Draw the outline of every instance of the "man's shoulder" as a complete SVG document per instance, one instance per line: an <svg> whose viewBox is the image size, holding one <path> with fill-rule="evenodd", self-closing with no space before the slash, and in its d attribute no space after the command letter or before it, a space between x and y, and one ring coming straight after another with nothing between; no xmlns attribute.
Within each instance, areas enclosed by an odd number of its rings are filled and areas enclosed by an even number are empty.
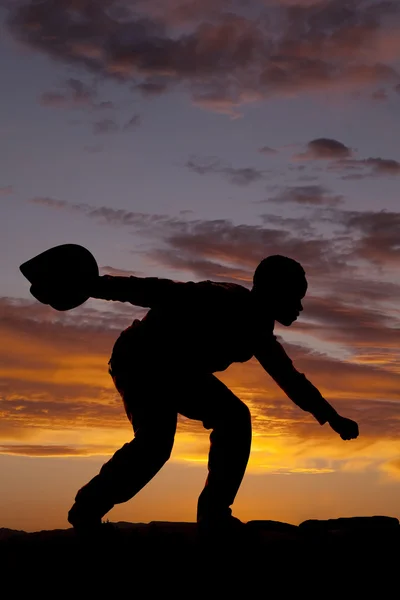
<svg viewBox="0 0 400 600"><path fill-rule="evenodd" d="M249 294L250 290L243 285L231 282L220 281L208 280L198 282L199 284L206 285L221 289L226 289L224 290L240 293L244 293Z"/></svg>
<svg viewBox="0 0 400 600"><path fill-rule="evenodd" d="M224 296L228 295L231 297L240 297L245 298L250 297L250 290L243 285L231 282L216 281L210 280L205 280L197 283L202 289L207 290L218 293Z"/></svg>

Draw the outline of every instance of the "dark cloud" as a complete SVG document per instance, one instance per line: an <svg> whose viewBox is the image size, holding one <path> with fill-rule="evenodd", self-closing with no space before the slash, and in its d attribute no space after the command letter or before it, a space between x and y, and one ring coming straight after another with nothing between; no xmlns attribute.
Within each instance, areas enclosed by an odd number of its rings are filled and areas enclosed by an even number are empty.
<svg viewBox="0 0 400 600"><path fill-rule="evenodd" d="M103 266L101 267L100 268L101 274L107 274L115 276L124 276L126 277L138 275L136 272L123 269L116 268L111 266Z"/></svg>
<svg viewBox="0 0 400 600"><path fill-rule="evenodd" d="M135 89L139 90L145 97L151 96L157 96L167 91L169 85L165 82L158 82L146 81L136 85Z"/></svg>
<svg viewBox="0 0 400 600"><path fill-rule="evenodd" d="M163 246L156 254L158 262L165 266L170 265L194 272L196 276L223 279L229 279L238 271L240 280L250 282L255 268L260 260L271 254L283 254L299 260L307 270L315 275L329 273L342 272L346 267L345 261L333 247L330 240L311 233L307 236L307 230L300 235L293 232L293 222L282 219L273 223L268 221L268 216L264 216L264 225L235 225L229 220L177 222L163 225ZM201 271L193 271L200 265Z"/></svg>
<svg viewBox="0 0 400 600"><path fill-rule="evenodd" d="M224 279L237 278L242 281L250 281L254 268L262 258L270 254L283 254L299 260L311 276L322 277L327 285L335 285L333 281L329 283L328 278L357 277L357 261L367 261L372 268L388 266L396 267L399 263L399 249L400 213L384 211L378 212L369 211L361 212L342 210L335 206L318 207L316 202L304 207L313 210L305 217L289 217L267 214L260 215L261 225L236 225L225 219L205 221L199 220L186 220L165 215L149 214L105 207L95 207L83 204L73 204L45 197L33 198L32 202L54 208L81 212L88 217L109 225L129 227L137 235L149 236L155 240L151 254L162 267L189 271L197 277ZM322 236L318 226L326 224L336 229L334 236ZM324 188L311 191L323 192L326 198L330 198L328 191Z"/></svg>
<svg viewBox="0 0 400 600"><path fill-rule="evenodd" d="M212 157L208 158L204 158L200 160L199 158L194 158L187 160L186 167L190 170L200 175L203 175L211 173L216 173L220 172L221 164L221 160L217 158Z"/></svg>
<svg viewBox="0 0 400 600"><path fill-rule="evenodd" d="M105 118L93 123L93 130L94 134L101 134L114 133L120 131L131 131L137 128L141 123L141 118L139 114L135 114L123 125L120 126L115 120L109 118Z"/></svg>
<svg viewBox="0 0 400 600"><path fill-rule="evenodd" d="M311 291L304 301L304 317L308 322L298 323L301 331L308 332L326 342L337 343L347 347L355 354L359 352L367 354L373 351L378 355L390 357L397 352L398 344L395 339L398 335L396 328L396 319L385 312L379 304L374 308L364 305L359 293L354 288L350 299L347 295L347 301L334 297L331 293L327 293L323 296L313 296Z"/></svg>
<svg viewBox="0 0 400 600"><path fill-rule="evenodd" d="M372 99L376 101L383 102L388 100L388 94L386 90L384 89L381 89L374 91L371 96Z"/></svg>
<svg viewBox="0 0 400 600"><path fill-rule="evenodd" d="M330 193L328 189L320 185L309 185L305 186L295 186L286 188L276 195L268 198L269 202L285 203L290 202L305 205L326 205L335 206L343 202L343 196Z"/></svg>
<svg viewBox="0 0 400 600"><path fill-rule="evenodd" d="M399 267L400 212L384 210L380 211L350 211L337 208L327 208L323 209L315 208L310 216L313 222L328 223L336 227L335 236L331 242L331 248L335 247L342 259L348 266L352 264L360 264L360 260L367 262L369 267L374 269L375 273L381 272L385 267L389 269ZM346 274L342 273L340 279Z"/></svg>
<svg viewBox="0 0 400 600"><path fill-rule="evenodd" d="M107 455L112 453L114 449L112 446L102 446L78 447L57 445L41 445L27 444L25 445L11 444L9 445L0 445L0 454L4 454L20 456L46 457L55 456L61 457L62 456L88 456L102 454Z"/></svg>
<svg viewBox="0 0 400 600"><path fill-rule="evenodd" d="M350 173L350 174L342 176L341 179L345 181L359 181L371 176L371 174L354 173Z"/></svg>
<svg viewBox="0 0 400 600"><path fill-rule="evenodd" d="M140 229L154 228L174 222L174 219L167 215L152 214L130 211L123 209L116 209L109 207L97 207L83 203L73 203L49 197L34 197L29 201L35 204L42 205L52 208L61 209L73 212L79 212L102 223L106 223L110 225L136 227Z"/></svg>
<svg viewBox="0 0 400 600"><path fill-rule="evenodd" d="M168 215L149 214L130 211L122 209L115 209L107 207L101 207L97 208L86 205L75 205L71 208L80 212L84 212L89 218L93 218L111 225L119 226L119 225L131 227L135 225L138 229L155 228L174 221Z"/></svg>
<svg viewBox="0 0 400 600"><path fill-rule="evenodd" d="M42 93L39 100L42 105L53 108L82 109L91 109L102 110L115 108L113 102L109 101L99 101L97 88L95 83L88 83L76 78L69 78L63 83L61 91L51 91Z"/></svg>
<svg viewBox="0 0 400 600"><path fill-rule="evenodd" d="M400 162L394 159L386 159L378 157L372 157L364 159L351 159L340 161L333 163L329 166L329 170L345 173L341 178L345 180L359 180L372 177L389 176L396 176L400 175Z"/></svg>
<svg viewBox="0 0 400 600"><path fill-rule="evenodd" d="M344 268L351 271L351 267L346 264L348 253L340 254L340 246L334 248L329 238L323 238L310 226L305 226L304 219L283 218L269 215L261 215L262 225L234 225L231 221L222 219L213 221L185 220L166 215L148 214L106 207L95 207L83 204L70 204L64 201L48 198L34 198L32 202L54 208L80 212L88 217L109 225L129 227L136 234L150 236L157 241L152 254L163 267L181 268L190 271L196 275L219 278L230 277L238 273L241 280L250 280L252 272L260 260L269 254L284 254L296 258L315 274L321 273L342 272ZM335 219L336 212L332 210L329 219L326 212L322 213L325 220Z"/></svg>
<svg viewBox="0 0 400 600"><path fill-rule="evenodd" d="M343 143L333 139L327 138L320 138L310 141L307 145L307 150L295 156L298 158L311 159L319 159L330 160L347 158L352 156L353 151Z"/></svg>
<svg viewBox="0 0 400 600"><path fill-rule="evenodd" d="M244 267L236 266L231 266L224 263L223 257L211 259L201 256L208 253L203 250L197 255L186 248L180 248L180 244L176 244L179 246L179 251L172 249L153 250L151 253L152 258L156 260L159 265L170 269L174 269L190 273L189 278L193 273L197 279L210 279L220 281L234 280L247 286L251 281L252 272Z"/></svg>
<svg viewBox="0 0 400 600"><path fill-rule="evenodd" d="M222 172L226 175L230 182L237 185L244 186L255 181L257 181L263 178L263 171L251 167L239 168L225 167Z"/></svg>
<svg viewBox="0 0 400 600"><path fill-rule="evenodd" d="M308 239L316 235L316 227L317 223L313 223L308 217L293 217L281 216L268 213L266 214L261 214L260 218L266 228L272 227L276 227L281 230L289 231L292 233Z"/></svg>
<svg viewBox="0 0 400 600"><path fill-rule="evenodd" d="M126 131L129 131L138 127L141 123L141 119L140 115L136 114L131 117L131 119L124 125L123 129Z"/></svg>
<svg viewBox="0 0 400 600"><path fill-rule="evenodd" d="M370 211L360 212L345 211L339 215L339 219L350 233L357 232L360 234L359 239L354 242L353 255L368 261L374 264L399 267L400 261L400 212L381 211L377 212Z"/></svg>
<svg viewBox="0 0 400 600"><path fill-rule="evenodd" d="M23 42L64 63L83 66L94 74L128 82L132 88L147 94L157 94L178 84L184 84L194 103L205 108L236 116L240 105L278 94L291 94L303 91L337 89L346 91L367 86L399 81L394 65L397 58L396 31L387 24L394 22L400 11L398 3L381 0L370 2L355 0L343 7L343 0L332 0L322 3L293 4L282 2L272 5L256 0L250 9L240 1L215 0L214 5L195 2L178 6L174 3L136 2L105 0L78 3L74 0L28 0L10 4L8 11L8 26L13 35Z"/></svg>
<svg viewBox="0 0 400 600"><path fill-rule="evenodd" d="M94 87L89 85L78 79L74 78L69 78L66 82L66 86L70 91L72 98L76 103L86 103L91 104L96 96L96 92Z"/></svg>
<svg viewBox="0 0 400 600"><path fill-rule="evenodd" d="M228 280L233 278L250 283L254 268L262 258L270 254L284 254L302 262L308 276L318 287L330 290L334 297L340 288L341 294L355 290L350 302L357 306L368 300L374 303L382 301L386 293L388 302L392 302L399 290L398 286L379 282L381 273L374 267L399 266L399 223L400 213L359 213L337 209L324 209L319 210L324 220L338 229L333 236L323 237L318 228L319 211L315 211L315 217L282 217L274 215L262 215L263 225L234 225L230 220L165 222L159 232L163 245L152 253L160 265L188 271L200 277ZM368 287L362 269L358 265L365 260L371 269ZM358 288L364 291L362 295L356 293ZM342 280L348 283L340 287Z"/></svg>
<svg viewBox="0 0 400 600"><path fill-rule="evenodd" d="M260 148L259 149L258 151L263 154L270 155L278 153L276 152L278 151L268 146L264 146Z"/></svg>
<svg viewBox="0 0 400 600"><path fill-rule="evenodd" d="M388 305L395 304L400 302L400 284L388 281L371 278L367 278L358 276L347 277L346 274L342 274L341 278L335 282L335 289L339 298L346 304L354 304L359 306L380 307L380 310L384 310L383 307Z"/></svg>
<svg viewBox="0 0 400 600"><path fill-rule="evenodd" d="M186 166L191 171L201 175L210 174L220 174L227 178L232 184L244 186L264 178L265 171L251 167L235 168L230 166L224 165L220 159L214 158L205 158L201 159L197 158L193 158L187 161Z"/></svg>
<svg viewBox="0 0 400 600"><path fill-rule="evenodd" d="M362 161L361 160L361 164L372 168L372 172L375 174L384 175L400 175L400 162L396 160L392 159L374 158L369 158Z"/></svg>
<svg viewBox="0 0 400 600"><path fill-rule="evenodd" d="M317 176L307 175L300 175L297 180L297 181L302 182L311 182L318 181L318 177Z"/></svg>
<svg viewBox="0 0 400 600"><path fill-rule="evenodd" d="M93 134L104 134L116 132L119 130L119 126L113 119L105 118L93 123Z"/></svg>
<svg viewBox="0 0 400 600"><path fill-rule="evenodd" d="M9 298L0 298L0 322L5 330L12 329L15 333L20 329L24 329L26 338L33 341L36 336L46 343L51 343L57 330L59 334L59 347L64 351L70 351L73 345L78 352L84 353L84 349L95 352L96 347L100 353L108 354L115 332L121 324L118 320L118 315L112 311L113 303L107 303L101 311L86 304L71 311L62 312L56 311L47 305L34 301ZM91 335L97 331L97 342L91 342ZM86 340L79 341L82 333L88 335ZM129 325L125 314L122 325ZM33 360L40 361L40 356L32 355ZM131 310L135 316L137 311L132 305Z"/></svg>
<svg viewBox="0 0 400 600"><path fill-rule="evenodd" d="M116 108L114 103L111 101L102 101L94 105L94 108L101 110L109 110L114 109Z"/></svg>

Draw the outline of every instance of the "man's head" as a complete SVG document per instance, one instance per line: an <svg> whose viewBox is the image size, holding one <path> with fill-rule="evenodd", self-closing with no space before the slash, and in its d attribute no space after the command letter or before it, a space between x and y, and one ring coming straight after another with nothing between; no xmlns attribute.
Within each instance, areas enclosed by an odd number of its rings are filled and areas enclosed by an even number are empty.
<svg viewBox="0 0 400 600"><path fill-rule="evenodd" d="M307 282L304 269L298 262L293 259L280 255L271 255L262 260L256 269L253 278L253 286L252 291L258 307L269 312L274 319L283 325L290 326L297 318L303 309L301 301L305 295L307 290Z"/></svg>

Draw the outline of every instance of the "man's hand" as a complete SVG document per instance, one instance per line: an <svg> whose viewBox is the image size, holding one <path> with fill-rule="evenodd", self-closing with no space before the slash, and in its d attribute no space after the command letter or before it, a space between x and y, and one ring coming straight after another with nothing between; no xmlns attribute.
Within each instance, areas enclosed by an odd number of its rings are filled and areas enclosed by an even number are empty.
<svg viewBox="0 0 400 600"><path fill-rule="evenodd" d="M334 431L340 435L343 440L348 440L357 438L359 434L358 424L354 421L336 414L328 420L329 424Z"/></svg>

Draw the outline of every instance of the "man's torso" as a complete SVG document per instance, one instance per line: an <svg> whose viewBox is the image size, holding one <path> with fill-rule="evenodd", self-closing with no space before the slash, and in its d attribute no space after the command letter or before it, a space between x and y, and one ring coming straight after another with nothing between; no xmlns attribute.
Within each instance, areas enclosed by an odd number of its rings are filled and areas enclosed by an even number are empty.
<svg viewBox="0 0 400 600"><path fill-rule="evenodd" d="M254 355L257 338L260 334L264 336L272 335L274 322L270 319L264 327L265 331L260 331L261 326L255 319L250 290L235 283L200 282L201 292L194 301L187 302L183 305L162 306L150 309L141 321L137 320L121 334L115 344L111 361L112 367L124 366L130 369L141 363L205 372L211 373L224 370L233 362L246 362Z"/></svg>

